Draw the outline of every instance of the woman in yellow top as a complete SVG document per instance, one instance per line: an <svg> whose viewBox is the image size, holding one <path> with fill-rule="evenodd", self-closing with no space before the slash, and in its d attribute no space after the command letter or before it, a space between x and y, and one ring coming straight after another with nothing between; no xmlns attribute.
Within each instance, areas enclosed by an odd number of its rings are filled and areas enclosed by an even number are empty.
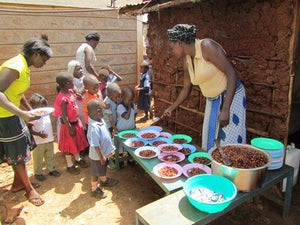
<svg viewBox="0 0 300 225"><path fill-rule="evenodd" d="M244 86L237 78L237 73L228 59L224 50L221 45L211 39L206 38L200 40L196 38L196 28L194 25L182 24L176 24L173 28L168 30L168 37L175 55L184 60L184 65L185 69L184 76L184 86L173 105L166 109L164 113L165 116L171 116L172 111L182 103L189 95L193 85L198 85L202 93L206 98L206 104L202 135L202 148L207 151L214 146L214 139L221 136L221 144L228 143L246 143L246 129L245 125L246 117L246 99Z"/></svg>
<svg viewBox="0 0 300 225"><path fill-rule="evenodd" d="M30 160L30 153L32 142L28 129L24 121L28 121L38 119L40 118L27 111L20 109L21 104L26 110L31 110L30 106L27 102L23 93L30 87L30 71L29 67L32 66L36 68L40 68L45 65L47 60L51 57L52 53L47 36L43 35L40 37L31 39L25 42L22 48L22 53L4 62L0 67L0 163L6 162L13 167L14 173L14 179L11 190L13 192L17 192L22 190L26 190L26 195L29 201L37 206L44 204L44 200L35 190L28 177L25 163Z"/></svg>

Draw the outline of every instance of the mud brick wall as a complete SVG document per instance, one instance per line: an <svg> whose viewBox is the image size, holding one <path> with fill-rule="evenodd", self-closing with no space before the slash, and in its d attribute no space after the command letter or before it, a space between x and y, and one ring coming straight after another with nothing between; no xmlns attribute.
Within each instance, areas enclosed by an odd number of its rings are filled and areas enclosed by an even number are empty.
<svg viewBox="0 0 300 225"><path fill-rule="evenodd" d="M155 108L159 116L164 109L174 102L182 87L183 81L183 73L182 62L173 55L168 43L166 30L179 23L195 24L198 29L197 38L212 38L221 44L229 55L245 86L247 97L247 131L248 142L254 137L262 135L284 141L288 133L287 120L288 110L289 74L289 50L292 33L293 13L294 1L229 1L224 0L211 3L187 4L150 13L148 17L149 21L148 37L153 55L154 89L157 93L155 101ZM178 133L184 133L192 135L196 143L200 144L205 102L199 88L195 86L189 98L184 102L183 107L174 112L171 118L164 121L164 125Z"/></svg>

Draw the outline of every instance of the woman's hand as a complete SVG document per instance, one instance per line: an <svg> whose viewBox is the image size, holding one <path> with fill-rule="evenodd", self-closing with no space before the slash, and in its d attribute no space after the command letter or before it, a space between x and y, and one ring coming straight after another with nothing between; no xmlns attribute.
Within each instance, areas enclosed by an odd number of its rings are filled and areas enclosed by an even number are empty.
<svg viewBox="0 0 300 225"><path fill-rule="evenodd" d="M24 110L20 111L17 115L21 117L24 121L29 122L27 121L32 121L40 119L41 117L36 115L29 111L22 111Z"/></svg>
<svg viewBox="0 0 300 225"><path fill-rule="evenodd" d="M222 108L219 114L219 122L221 127L226 127L229 123L229 116L230 114L229 109Z"/></svg>
<svg viewBox="0 0 300 225"><path fill-rule="evenodd" d="M171 107L169 107L164 111L163 116L164 117L165 116L170 117L172 113L173 110L175 110Z"/></svg>

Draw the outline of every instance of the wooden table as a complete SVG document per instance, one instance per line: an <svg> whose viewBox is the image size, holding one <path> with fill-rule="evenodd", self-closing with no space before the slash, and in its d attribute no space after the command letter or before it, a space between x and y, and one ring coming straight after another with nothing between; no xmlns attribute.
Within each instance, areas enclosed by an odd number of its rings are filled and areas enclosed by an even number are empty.
<svg viewBox="0 0 300 225"><path fill-rule="evenodd" d="M151 177L164 191L167 195L174 192L179 190L182 189L184 183L187 178L182 174L180 177L173 180L169 180L161 179L154 175L153 171L153 167L159 163L161 163L161 161L156 157L157 158L147 159L143 159L135 155L134 150L136 149L126 146L124 143L125 140L120 138L117 136L114 137L114 141L116 148L116 155L119 155L118 151L119 145L123 146L126 150L135 160ZM189 163L187 159L187 157L183 162L177 163L182 166L188 163ZM116 160L116 164L117 170L119 167L119 159Z"/></svg>
<svg viewBox="0 0 300 225"><path fill-rule="evenodd" d="M283 217L287 217L289 213L292 195L293 175L293 168L285 164L280 170L268 171L266 179L262 188L260 188L255 191L248 193L242 192L238 192L237 196L229 206L229 207L220 213L212 214L205 213L198 210L191 205L182 190L176 192L147 205L136 210L136 224L140 225L141 224L165 225L178 224L182 225L193 224L206 224L216 219L222 215L230 211L244 202L249 199L260 195L261 194L274 202L283 206ZM287 183L285 195L283 200L269 194L263 193L283 180L285 178L287 178Z"/></svg>

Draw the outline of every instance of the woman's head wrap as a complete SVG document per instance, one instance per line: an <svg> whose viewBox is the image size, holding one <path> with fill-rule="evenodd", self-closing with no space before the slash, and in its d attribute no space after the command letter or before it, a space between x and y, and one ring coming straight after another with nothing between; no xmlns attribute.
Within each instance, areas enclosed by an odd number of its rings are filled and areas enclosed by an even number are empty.
<svg viewBox="0 0 300 225"><path fill-rule="evenodd" d="M74 73L74 69L75 71L76 66L80 66L80 62L79 62L75 60L71 60L68 64L68 72L72 74L73 76Z"/></svg>
<svg viewBox="0 0 300 225"><path fill-rule="evenodd" d="M195 42L196 34L196 32L197 30L195 25L183 24L176 24L172 29L168 29L168 35L169 41L173 41L174 42L178 41L182 41L188 44Z"/></svg>

